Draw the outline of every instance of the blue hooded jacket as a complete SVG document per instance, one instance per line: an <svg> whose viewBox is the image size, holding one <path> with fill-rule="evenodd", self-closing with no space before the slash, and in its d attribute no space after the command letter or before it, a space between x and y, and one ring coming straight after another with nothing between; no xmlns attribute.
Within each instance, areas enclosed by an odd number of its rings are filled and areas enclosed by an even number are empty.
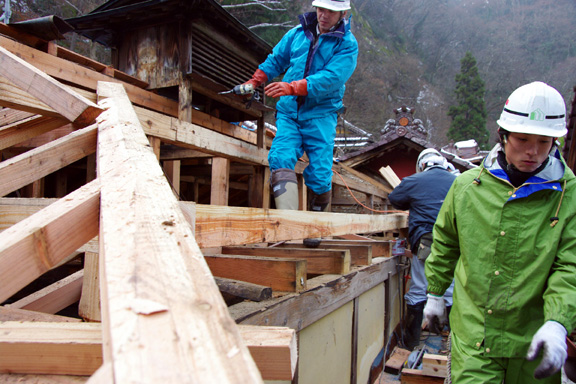
<svg viewBox="0 0 576 384"><path fill-rule="evenodd" d="M345 84L355 70L358 53L358 44L350 29L350 20L343 19L334 30L319 36L317 45L313 47L316 34L317 18L315 12L311 12L299 16L301 25L288 31L259 68L266 73L270 81L285 72L282 82L290 82L307 78L308 95L304 97L290 96L282 96L276 106L278 112L286 114L292 118L301 120L322 117L329 113L339 112L343 107L342 101L345 90Z"/></svg>

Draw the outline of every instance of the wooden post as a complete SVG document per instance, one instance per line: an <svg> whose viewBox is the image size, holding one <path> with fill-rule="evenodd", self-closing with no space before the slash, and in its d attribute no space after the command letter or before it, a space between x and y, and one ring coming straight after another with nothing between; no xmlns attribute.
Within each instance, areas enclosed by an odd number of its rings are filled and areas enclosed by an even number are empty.
<svg viewBox="0 0 576 384"><path fill-rule="evenodd" d="M230 159L219 157L214 157L212 160L212 173L211 196L210 204L215 205L228 205Z"/></svg>

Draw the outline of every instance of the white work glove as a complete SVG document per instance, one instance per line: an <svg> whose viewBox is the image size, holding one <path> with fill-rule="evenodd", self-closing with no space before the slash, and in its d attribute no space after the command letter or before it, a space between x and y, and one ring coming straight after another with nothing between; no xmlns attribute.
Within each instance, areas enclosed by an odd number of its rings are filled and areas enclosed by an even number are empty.
<svg viewBox="0 0 576 384"><path fill-rule="evenodd" d="M423 313L428 322L428 327L430 331L435 333L440 334L443 328L446 323L447 318L446 313L446 308L443 296L439 296L428 293L427 296L427 301L423 311Z"/></svg>
<svg viewBox="0 0 576 384"><path fill-rule="evenodd" d="M526 358L531 361L535 359L542 349L543 355L542 360L534 372L534 378L539 379L549 377L561 369L567 358L567 348L566 341L567 331L563 325L555 321L547 321L536 333L533 337Z"/></svg>

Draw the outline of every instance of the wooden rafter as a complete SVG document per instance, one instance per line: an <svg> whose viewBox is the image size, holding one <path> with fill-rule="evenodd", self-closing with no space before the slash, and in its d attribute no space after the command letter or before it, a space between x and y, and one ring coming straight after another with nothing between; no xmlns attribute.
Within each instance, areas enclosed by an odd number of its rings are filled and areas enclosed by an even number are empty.
<svg viewBox="0 0 576 384"><path fill-rule="evenodd" d="M93 103L81 96L72 92L60 83L32 65L0 46L0 75L8 79L18 87L35 97L42 100L46 104L71 122L76 122L82 124L89 124L93 122L96 116L100 115L101 109Z"/></svg>
<svg viewBox="0 0 576 384"><path fill-rule="evenodd" d="M100 83L98 87L99 105L107 109L99 118L98 153L98 179L102 181L100 234L102 311L105 369L112 372L115 382L181 382L192 381L200 383L262 382L260 374L242 340L196 243L190 226L186 221L150 147L133 108L120 84Z"/></svg>
<svg viewBox="0 0 576 384"><path fill-rule="evenodd" d="M71 133L63 138L58 139L19 155L0 163L0 179L7 180L0 184L0 196L4 196L9 193L35 181L49 174L91 154L96 151L96 146L97 126L93 125Z"/></svg>
<svg viewBox="0 0 576 384"><path fill-rule="evenodd" d="M34 214L25 220L21 221L0 233L0 294L0 302L4 301L47 271L75 256L74 251L98 234L98 223L100 188L99 181L93 181Z"/></svg>

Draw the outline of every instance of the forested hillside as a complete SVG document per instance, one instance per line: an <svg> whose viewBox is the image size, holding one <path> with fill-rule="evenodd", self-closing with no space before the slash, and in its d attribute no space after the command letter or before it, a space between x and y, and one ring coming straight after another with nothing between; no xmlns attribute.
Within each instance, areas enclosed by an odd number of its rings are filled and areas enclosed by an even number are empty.
<svg viewBox="0 0 576 384"><path fill-rule="evenodd" d="M450 124L448 109L454 102L454 79L460 68L460 61L469 50L477 60L480 74L486 85L485 99L488 112L488 129L494 137L495 123L507 95L519 85L536 80L544 81L557 88L564 96L567 103L571 102L576 81L576 2L572 0L352 0L353 31L359 41L360 53L357 70L349 81L345 101L347 108L346 120L378 136L386 120L394 115L392 110L402 105L414 107L417 115L432 132L431 139L433 145L447 144L446 134ZM297 23L297 14L312 10L310 0L218 0L230 12L273 46L289 28ZM19 0L12 3L12 21L53 14L67 18L87 13L103 2L94 0Z"/></svg>

